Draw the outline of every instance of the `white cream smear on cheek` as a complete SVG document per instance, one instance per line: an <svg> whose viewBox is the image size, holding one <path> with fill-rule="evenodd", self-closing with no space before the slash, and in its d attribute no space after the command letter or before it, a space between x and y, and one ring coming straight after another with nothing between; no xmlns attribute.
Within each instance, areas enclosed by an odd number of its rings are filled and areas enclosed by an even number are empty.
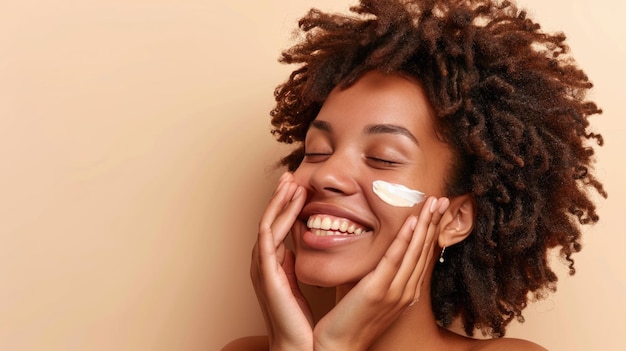
<svg viewBox="0 0 626 351"><path fill-rule="evenodd" d="M419 191L407 188L407 187L400 184L395 184L380 180L377 180L372 183L373 191L380 199L390 205L398 207L411 207L423 201L425 197L425 194Z"/></svg>

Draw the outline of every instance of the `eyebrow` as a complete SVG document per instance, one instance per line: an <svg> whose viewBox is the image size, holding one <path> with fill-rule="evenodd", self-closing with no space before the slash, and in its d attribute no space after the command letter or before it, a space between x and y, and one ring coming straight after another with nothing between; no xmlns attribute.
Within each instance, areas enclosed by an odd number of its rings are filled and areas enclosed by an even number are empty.
<svg viewBox="0 0 626 351"><path fill-rule="evenodd" d="M369 125L364 128L364 133L367 135L388 134L401 135L406 137L413 141L415 144L419 145L417 138L407 129L401 126L396 125L392 124L372 124L374 125ZM319 120L313 120L310 125L312 127L322 131L328 132L332 132L332 128L329 122Z"/></svg>
<svg viewBox="0 0 626 351"><path fill-rule="evenodd" d="M310 125L310 126L323 131L330 132L331 132L332 129L330 124L327 122L319 120L313 120Z"/></svg>
<svg viewBox="0 0 626 351"><path fill-rule="evenodd" d="M417 138L407 129L401 126L390 124L376 124L372 125L369 125L364 128L364 133L369 135L380 134L390 134L401 135L406 137L412 140L415 144L419 145Z"/></svg>

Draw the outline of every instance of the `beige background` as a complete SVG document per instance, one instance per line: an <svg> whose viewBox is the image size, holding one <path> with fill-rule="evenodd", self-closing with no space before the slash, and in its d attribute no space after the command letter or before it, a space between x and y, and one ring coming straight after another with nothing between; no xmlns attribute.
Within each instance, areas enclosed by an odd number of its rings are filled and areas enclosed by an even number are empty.
<svg viewBox="0 0 626 351"><path fill-rule="evenodd" d="M288 69L275 63L280 50L287 47L297 18L314 4L324 9L343 10L352 2L332 0L235 0L126 0L56 1L32 0L28 1L0 1L0 350L216 350L233 337L263 333L263 324L248 278L249 251L254 240L256 223L278 174L271 166L285 150L274 143L269 133L268 112L272 106L272 89L286 77ZM626 133L624 94L626 51L622 4L609 0L524 0L550 30L565 29L575 55L597 85L594 96L606 112L593 120L597 130L605 135L607 145L598 156L598 170L611 195L601 206L602 223L586 233L586 249L577 256L578 273L573 279L563 274L558 293L545 302L528 308L527 323L512 328L509 335L530 338L553 350L620 350L622 317L626 314L626 266L621 203L624 196Z"/></svg>

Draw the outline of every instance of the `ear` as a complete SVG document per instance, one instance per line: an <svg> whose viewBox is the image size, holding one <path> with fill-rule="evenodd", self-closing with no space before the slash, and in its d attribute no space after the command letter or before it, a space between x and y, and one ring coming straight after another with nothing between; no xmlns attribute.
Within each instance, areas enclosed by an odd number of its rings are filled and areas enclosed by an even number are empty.
<svg viewBox="0 0 626 351"><path fill-rule="evenodd" d="M474 226L476 207L473 197L469 194L464 194L450 199L450 205L442 217L439 226L440 229L438 239L438 243L440 247L449 247L464 240L471 232Z"/></svg>

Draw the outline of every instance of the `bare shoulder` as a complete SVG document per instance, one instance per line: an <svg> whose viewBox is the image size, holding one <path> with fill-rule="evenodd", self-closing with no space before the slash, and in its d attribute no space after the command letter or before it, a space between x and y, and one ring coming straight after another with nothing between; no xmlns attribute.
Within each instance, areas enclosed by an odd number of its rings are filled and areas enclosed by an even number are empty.
<svg viewBox="0 0 626 351"><path fill-rule="evenodd" d="M267 336L250 336L237 339L232 341L222 348L221 351L269 351L269 345Z"/></svg>
<svg viewBox="0 0 626 351"><path fill-rule="evenodd" d="M513 351L548 351L545 348L535 343L526 340L513 338L501 338L497 339L484 340L478 343L475 348L472 349L472 351L498 351L502 350Z"/></svg>

